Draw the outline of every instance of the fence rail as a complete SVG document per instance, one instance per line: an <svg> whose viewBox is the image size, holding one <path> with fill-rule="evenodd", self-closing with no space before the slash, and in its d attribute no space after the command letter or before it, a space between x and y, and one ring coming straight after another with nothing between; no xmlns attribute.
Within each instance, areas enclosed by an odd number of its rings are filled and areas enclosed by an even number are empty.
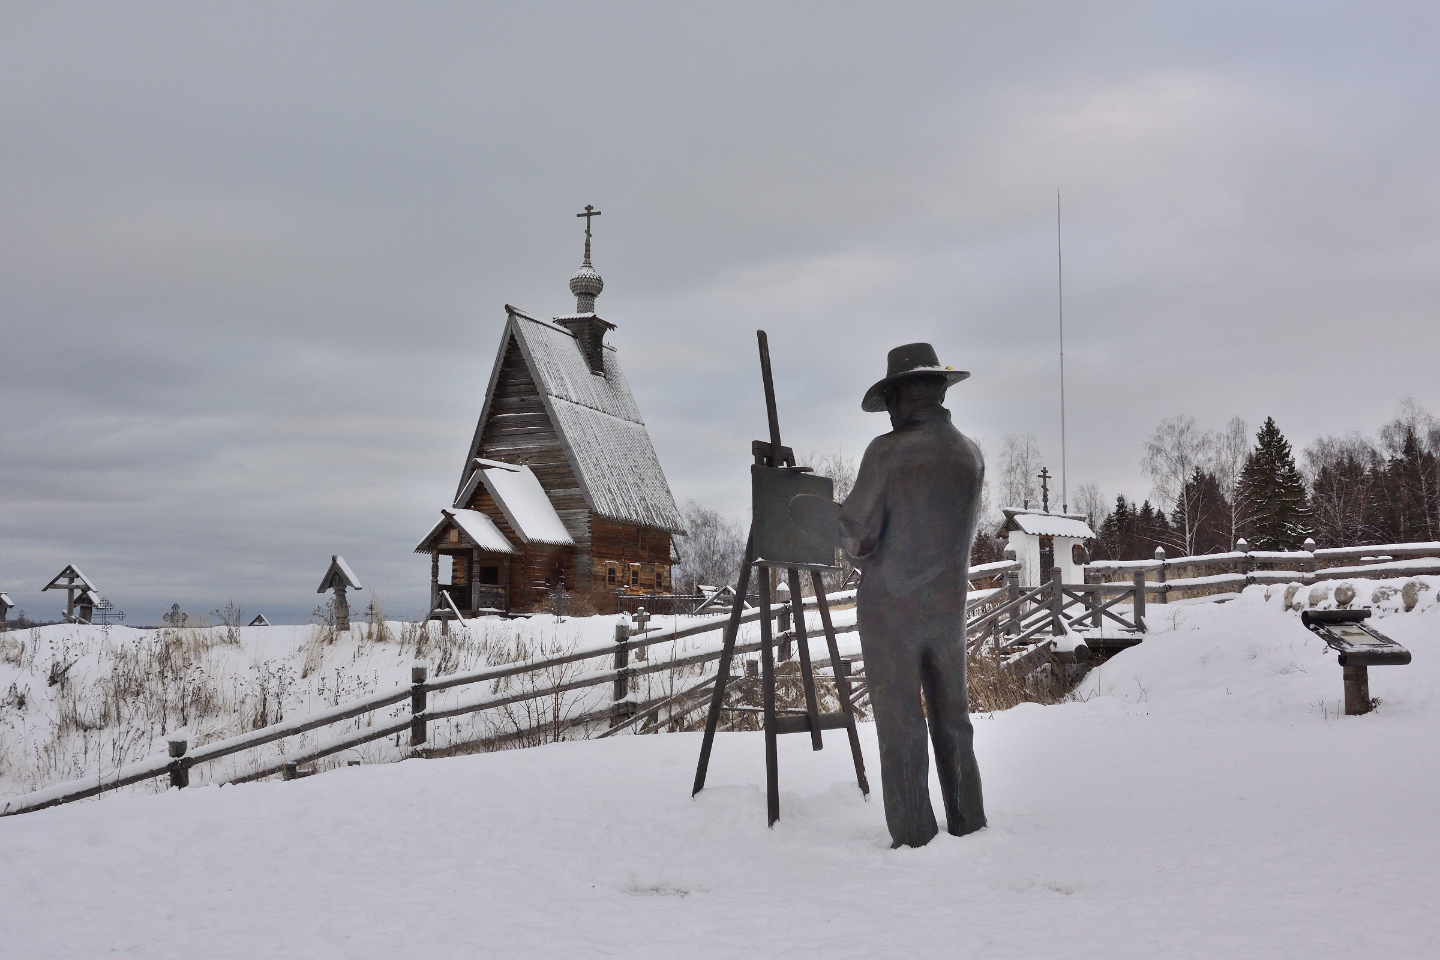
<svg viewBox="0 0 1440 960"><path fill-rule="evenodd" d="M1307 584L1340 579L1379 579L1423 575L1440 575L1440 541L1318 549L1310 539L1301 551L1253 551L1243 539L1237 542L1237 550L1224 553L1168 558L1164 548L1156 548L1154 559L1130 561L1094 561L1086 566L1086 581L1104 586L1108 578L1144 578L1146 594L1155 596L1160 603L1241 591L1247 585L1301 582Z"/></svg>

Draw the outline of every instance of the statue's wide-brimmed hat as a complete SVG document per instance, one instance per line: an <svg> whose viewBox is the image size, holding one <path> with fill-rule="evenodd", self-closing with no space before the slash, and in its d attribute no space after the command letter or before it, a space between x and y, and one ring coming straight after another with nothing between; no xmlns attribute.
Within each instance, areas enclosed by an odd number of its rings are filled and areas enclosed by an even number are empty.
<svg viewBox="0 0 1440 960"><path fill-rule="evenodd" d="M868 389L862 400L862 409L866 412L881 412L886 410L885 392L891 384L906 378L923 375L943 375L946 379L946 387L969 377L971 372L956 370L952 367L940 365L937 355L931 343L911 343L889 351L887 362L887 375Z"/></svg>

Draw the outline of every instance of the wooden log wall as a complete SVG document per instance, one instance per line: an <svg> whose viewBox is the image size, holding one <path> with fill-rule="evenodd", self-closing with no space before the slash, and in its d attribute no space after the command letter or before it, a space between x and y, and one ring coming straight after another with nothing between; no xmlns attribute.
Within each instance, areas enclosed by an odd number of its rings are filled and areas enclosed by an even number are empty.
<svg viewBox="0 0 1440 960"><path fill-rule="evenodd" d="M671 536L668 532L626 524L596 516L592 518L592 546L591 577L597 594L603 592L614 594L617 586L624 585L643 592L671 590ZM631 564L639 564L639 585L632 584L630 578ZM608 572L612 563L616 567L618 584L614 586L609 585ZM613 612L614 601L612 596L603 612Z"/></svg>

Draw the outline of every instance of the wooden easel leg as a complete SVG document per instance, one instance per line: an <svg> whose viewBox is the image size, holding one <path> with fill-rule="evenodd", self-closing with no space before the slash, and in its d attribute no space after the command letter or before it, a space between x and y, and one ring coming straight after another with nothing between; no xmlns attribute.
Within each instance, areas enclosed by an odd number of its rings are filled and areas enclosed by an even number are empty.
<svg viewBox="0 0 1440 960"><path fill-rule="evenodd" d="M692 797L704 788L713 742L724 701L740 623L744 610L744 600L748 590L753 560L753 530L747 541L737 584L737 591L724 637L718 669L692 792Z"/></svg>
<svg viewBox="0 0 1440 960"><path fill-rule="evenodd" d="M792 601L792 616L801 669L802 684L809 718L812 749L816 751L823 749L823 740L812 665L805 628L805 619L799 571L791 567L788 571L788 580Z"/></svg>
<svg viewBox="0 0 1440 960"><path fill-rule="evenodd" d="M763 575L759 578L761 644L761 656L765 745L767 781L767 805L768 823L771 827L779 818L778 759L776 720L776 702L773 638L770 620L771 616L769 578Z"/></svg>
<svg viewBox="0 0 1440 960"><path fill-rule="evenodd" d="M841 658L821 575L818 571L812 571L812 578L833 669L842 710L846 715L848 736L859 787L867 797L869 793L868 781L865 774L863 757L859 741L848 676L843 671Z"/></svg>

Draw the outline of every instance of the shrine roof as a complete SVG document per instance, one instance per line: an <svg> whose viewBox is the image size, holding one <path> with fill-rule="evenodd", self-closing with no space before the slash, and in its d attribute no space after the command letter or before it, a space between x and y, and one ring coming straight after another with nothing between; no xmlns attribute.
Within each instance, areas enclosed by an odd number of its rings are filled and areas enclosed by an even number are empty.
<svg viewBox="0 0 1440 960"><path fill-rule="evenodd" d="M1036 536L1062 537L1080 539L1092 539L1095 535L1083 515L1052 513L1041 510L1032 510L1020 508L1004 508L1005 520L1001 532L1017 531Z"/></svg>
<svg viewBox="0 0 1440 960"><path fill-rule="evenodd" d="M360 590L364 588L342 556L332 554L332 560L316 593L323 593L337 585L341 585L348 589Z"/></svg>

